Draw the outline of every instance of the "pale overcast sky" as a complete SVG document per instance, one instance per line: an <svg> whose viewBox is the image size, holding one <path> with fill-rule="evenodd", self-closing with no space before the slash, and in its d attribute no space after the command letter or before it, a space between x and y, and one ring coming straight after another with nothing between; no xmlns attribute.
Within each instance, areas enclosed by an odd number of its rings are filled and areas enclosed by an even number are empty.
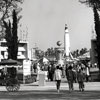
<svg viewBox="0 0 100 100"><path fill-rule="evenodd" d="M92 8L87 7L86 5L82 4L79 3L78 0L25 0L23 4L23 9L21 13L23 16L23 18L21 20L22 25L26 27L27 25L28 29L28 34L29 48L31 48L35 46L35 42L40 49L45 50L50 47L54 47L58 46L56 44L57 41L61 41L62 43L62 47L64 44L64 31L65 23L69 24L68 25L70 37L71 50L73 50L80 49L85 47L90 48L90 41L92 33L91 34L93 23L93 13L91 9Z"/></svg>

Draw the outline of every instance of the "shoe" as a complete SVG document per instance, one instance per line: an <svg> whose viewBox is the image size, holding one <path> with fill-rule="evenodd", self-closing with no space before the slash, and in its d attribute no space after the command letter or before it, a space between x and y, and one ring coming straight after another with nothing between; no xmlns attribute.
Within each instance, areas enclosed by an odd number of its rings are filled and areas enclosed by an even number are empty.
<svg viewBox="0 0 100 100"><path fill-rule="evenodd" d="M84 89L81 90L84 91Z"/></svg>
<svg viewBox="0 0 100 100"><path fill-rule="evenodd" d="M79 88L79 91L81 91L81 88Z"/></svg>
<svg viewBox="0 0 100 100"><path fill-rule="evenodd" d="M74 91L74 88L72 88L72 91Z"/></svg>
<svg viewBox="0 0 100 100"><path fill-rule="evenodd" d="M73 89L69 89L69 92L73 91L71 90Z"/></svg>
<svg viewBox="0 0 100 100"><path fill-rule="evenodd" d="M58 93L61 91L57 90Z"/></svg>
<svg viewBox="0 0 100 100"><path fill-rule="evenodd" d="M81 91L81 89L78 90Z"/></svg>

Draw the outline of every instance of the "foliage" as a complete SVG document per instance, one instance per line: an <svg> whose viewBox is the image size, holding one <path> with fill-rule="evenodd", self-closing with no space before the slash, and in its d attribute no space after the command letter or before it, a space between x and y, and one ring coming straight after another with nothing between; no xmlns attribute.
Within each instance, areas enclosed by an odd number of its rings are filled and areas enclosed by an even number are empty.
<svg viewBox="0 0 100 100"><path fill-rule="evenodd" d="M77 58L77 57L82 55L86 53L88 51L87 48L83 48L79 50L80 49L78 49L70 53L74 56L73 57Z"/></svg>
<svg viewBox="0 0 100 100"><path fill-rule="evenodd" d="M94 15L94 19L95 27L96 34L97 44L96 42L97 46L97 50L98 56L97 56L99 68L100 68L100 20L99 15L97 11L96 7L93 8Z"/></svg>
<svg viewBox="0 0 100 100"><path fill-rule="evenodd" d="M43 57L44 55L44 51L40 50L39 48L35 48L35 55L37 59L39 59Z"/></svg>
<svg viewBox="0 0 100 100"><path fill-rule="evenodd" d="M8 18L12 16L12 12L15 8L16 9L16 13L18 13L23 9L18 5L21 3L23 3L23 0L0 0L0 26L1 30L0 28L1 33L4 33L3 26L3 21ZM19 19L23 16L19 16L18 20Z"/></svg>
<svg viewBox="0 0 100 100"><path fill-rule="evenodd" d="M8 52L8 59L12 59L17 60L18 44L18 40L17 33L17 15L14 9L13 12L13 21L12 26L11 28L11 24L10 20L9 23L8 23L4 21L3 20L5 28L5 34L6 32L5 38L7 42Z"/></svg>
<svg viewBox="0 0 100 100"><path fill-rule="evenodd" d="M16 60L17 60L17 56L18 48L18 43L17 30L18 29L17 24L17 15L14 9L13 12L13 21L12 25L13 23L12 27L13 25L12 30L12 32L13 36L12 34L13 47L12 46L13 54L13 59Z"/></svg>
<svg viewBox="0 0 100 100"><path fill-rule="evenodd" d="M6 33L5 38L7 42L8 52L8 59L12 58L11 55L12 57L11 52L12 42L12 38L11 25L10 20L9 23L6 23L4 20L4 25L6 29L5 32Z"/></svg>
<svg viewBox="0 0 100 100"><path fill-rule="evenodd" d="M100 10L100 0L79 0L79 2L83 3L84 5L84 3L90 7L92 7L92 9L95 5L96 9Z"/></svg>
<svg viewBox="0 0 100 100"><path fill-rule="evenodd" d="M86 5L90 5L88 6L93 8L94 16L95 29L96 33L97 45L97 51L98 57L97 55L99 70L100 68L100 20L99 16L98 11L100 11L100 0L78 0L82 3L85 3Z"/></svg>
<svg viewBox="0 0 100 100"><path fill-rule="evenodd" d="M56 48L51 48L53 47L49 48L48 48L45 53L45 56L48 57L55 57L56 56L56 52L57 52Z"/></svg>

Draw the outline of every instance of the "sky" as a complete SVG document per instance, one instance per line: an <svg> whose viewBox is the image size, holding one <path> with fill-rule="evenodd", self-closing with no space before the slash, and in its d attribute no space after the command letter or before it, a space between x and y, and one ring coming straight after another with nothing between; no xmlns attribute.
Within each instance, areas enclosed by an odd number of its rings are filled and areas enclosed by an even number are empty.
<svg viewBox="0 0 100 100"><path fill-rule="evenodd" d="M22 18L20 22L25 29L27 26L28 31L28 35L29 47L30 49L35 47L36 46L45 51L47 48L56 47L57 47L57 41L61 41L62 45L61 45L63 48L64 44L64 32L65 24L69 25L68 26L70 39L70 47L71 51L78 49L84 48L85 47L89 49L91 46L90 42L92 34L93 23L94 18L93 17L93 13L92 9L83 4L79 3L78 0L24 0L24 4L23 2L22 7L23 8L21 13L23 17Z"/></svg>

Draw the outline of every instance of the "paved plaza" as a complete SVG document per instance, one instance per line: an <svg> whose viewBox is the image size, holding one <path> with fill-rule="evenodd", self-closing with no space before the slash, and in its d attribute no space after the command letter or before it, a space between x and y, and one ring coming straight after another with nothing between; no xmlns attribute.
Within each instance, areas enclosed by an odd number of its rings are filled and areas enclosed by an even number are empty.
<svg viewBox="0 0 100 100"><path fill-rule="evenodd" d="M9 92L5 90L7 89L3 86L0 87L0 100L100 100L100 83L98 82L89 82L85 83L85 91L83 92L79 92L78 88L78 84L76 83L74 83L74 91L70 93L68 90L68 85L66 81L62 81L61 85L61 89L60 93L57 93L56 89L55 82L47 82L46 81L45 86L38 86L38 82L33 83L29 84L21 84L20 90L17 92Z"/></svg>

